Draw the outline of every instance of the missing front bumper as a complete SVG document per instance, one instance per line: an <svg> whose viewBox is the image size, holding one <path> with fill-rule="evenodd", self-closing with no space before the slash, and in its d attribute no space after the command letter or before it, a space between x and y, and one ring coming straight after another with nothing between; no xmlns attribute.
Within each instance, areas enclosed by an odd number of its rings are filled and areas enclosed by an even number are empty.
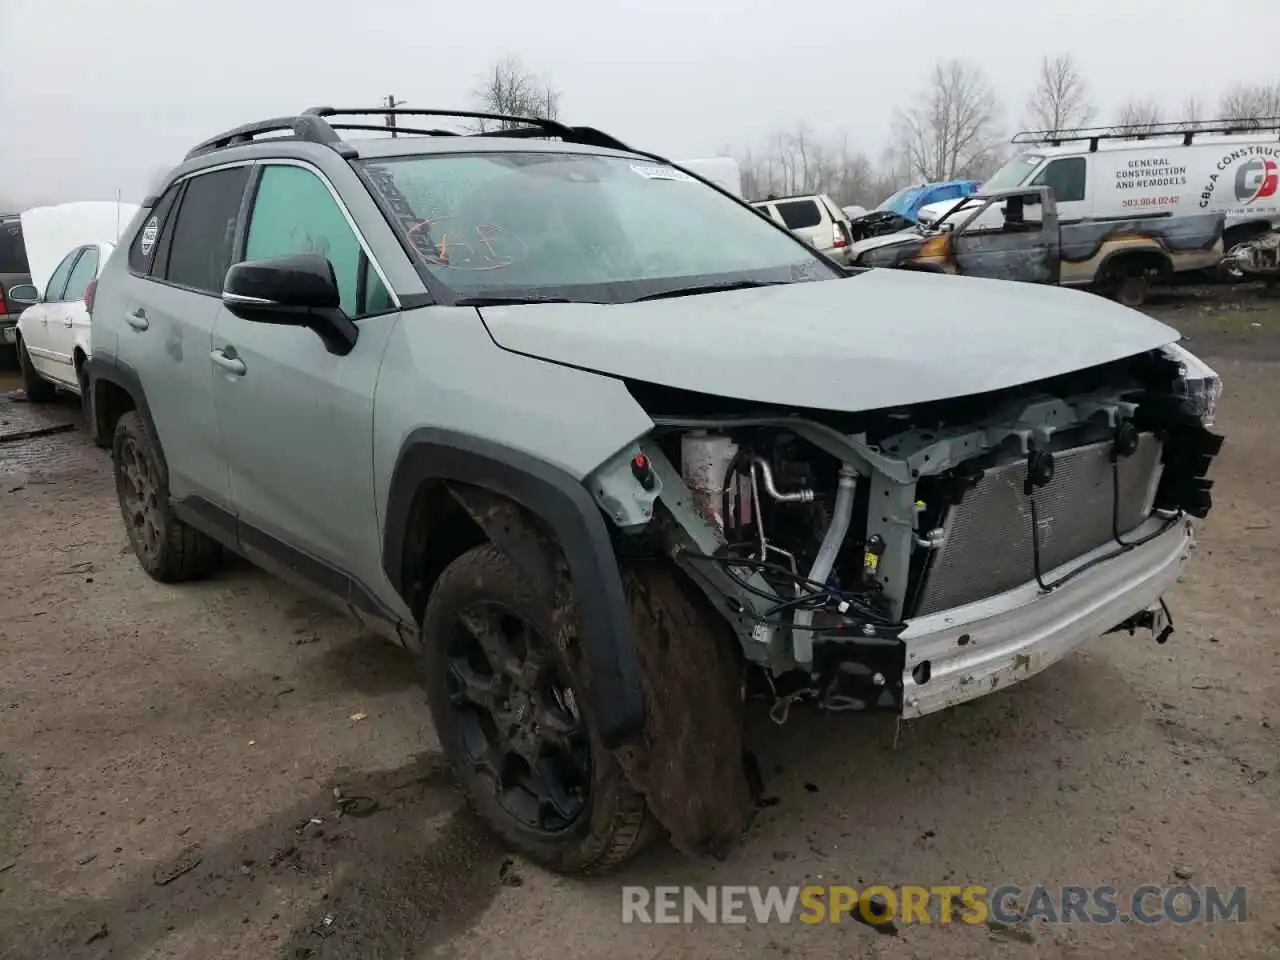
<svg viewBox="0 0 1280 960"><path fill-rule="evenodd" d="M1158 606L1161 597L1174 585L1195 544L1192 521L1184 519L1147 543L1098 563L1097 558L1116 548L1111 543L1056 570L1055 575L1097 563L1050 593L1042 593L1034 581L986 600L912 620L900 636L907 650L903 676L902 715L909 718L922 716L976 698L1027 679L1104 632ZM1134 531L1135 540L1145 531Z"/></svg>

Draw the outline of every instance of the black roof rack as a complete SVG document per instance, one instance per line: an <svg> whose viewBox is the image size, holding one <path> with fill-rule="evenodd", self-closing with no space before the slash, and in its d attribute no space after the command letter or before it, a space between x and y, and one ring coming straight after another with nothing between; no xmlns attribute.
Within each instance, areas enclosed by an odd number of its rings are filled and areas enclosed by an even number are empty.
<svg viewBox="0 0 1280 960"><path fill-rule="evenodd" d="M1190 145L1197 134L1232 134L1266 132L1280 132L1280 117L1148 123L1053 130L1023 131L1016 134L1010 141L1015 144L1045 144L1058 147L1065 143L1089 141L1089 152L1096 152L1100 140L1124 139L1143 140L1158 137L1182 136L1184 145Z"/></svg>
<svg viewBox="0 0 1280 960"><path fill-rule="evenodd" d="M550 137L567 142L608 149L631 150L628 145L593 127L567 125L554 120L474 111L394 108L379 107L355 108L312 107L295 116L279 117L239 126L200 143L186 154L187 160L221 149L249 143L272 134L284 134L284 138L328 145L347 158L357 156L356 148L339 135L340 130L355 130L437 136ZM475 120L488 120L503 124L503 128L478 134L460 134L453 131L433 128L405 127L346 121L332 122L332 118L375 117L441 117Z"/></svg>

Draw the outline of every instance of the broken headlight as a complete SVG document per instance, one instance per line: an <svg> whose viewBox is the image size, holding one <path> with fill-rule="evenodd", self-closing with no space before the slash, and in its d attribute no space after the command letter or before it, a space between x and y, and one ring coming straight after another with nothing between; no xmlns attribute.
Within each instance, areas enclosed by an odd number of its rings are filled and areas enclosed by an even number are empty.
<svg viewBox="0 0 1280 960"><path fill-rule="evenodd" d="M1161 348L1162 355L1178 364L1178 378L1174 388L1175 395L1187 400L1205 427L1213 425L1217 406L1223 390L1222 380L1212 368L1185 348L1173 343Z"/></svg>

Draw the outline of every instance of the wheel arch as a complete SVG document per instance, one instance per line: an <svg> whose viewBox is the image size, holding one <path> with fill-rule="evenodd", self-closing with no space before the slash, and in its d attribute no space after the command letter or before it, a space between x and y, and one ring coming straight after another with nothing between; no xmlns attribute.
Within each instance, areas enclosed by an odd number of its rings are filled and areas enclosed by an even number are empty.
<svg viewBox="0 0 1280 960"><path fill-rule="evenodd" d="M1106 253L1099 264L1095 275L1098 281L1106 282L1123 275L1120 271L1129 266L1141 264L1154 269L1164 275L1170 275L1174 272L1172 257L1164 250L1154 246L1142 245L1121 247Z"/></svg>
<svg viewBox="0 0 1280 960"><path fill-rule="evenodd" d="M607 523L585 487L565 470L538 458L476 437L436 428L418 428L406 438L397 457L388 493L384 522L383 567L389 582L409 608L422 601L422 584L413 581L442 563L439 558L425 559L431 548L419 533L422 522L458 524L451 502L460 504L472 521L530 577L539 577L537 562L529 554L526 517L553 537L570 570L583 634L580 638L590 673L589 699L606 746L615 747L631 741L645 728L645 709L639 660L620 570ZM466 539L446 539L448 555Z"/></svg>
<svg viewBox="0 0 1280 960"><path fill-rule="evenodd" d="M167 461L138 375L131 367L96 355L88 360L89 385L92 411L91 434L96 445L109 448L118 419L130 410L136 410L144 423L164 482L168 482Z"/></svg>

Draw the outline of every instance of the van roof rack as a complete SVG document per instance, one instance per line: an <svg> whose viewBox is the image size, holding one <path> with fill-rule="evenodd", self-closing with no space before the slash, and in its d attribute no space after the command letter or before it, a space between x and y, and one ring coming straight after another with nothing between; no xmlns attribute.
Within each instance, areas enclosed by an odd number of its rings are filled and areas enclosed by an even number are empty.
<svg viewBox="0 0 1280 960"><path fill-rule="evenodd" d="M1280 132L1280 117L1169 122L1099 127L1087 127L1057 130L1021 131L1010 140L1015 144L1045 144L1058 147L1065 143L1089 141L1089 152L1097 152L1099 141L1119 139L1144 140L1157 137L1182 136L1184 145L1191 145L1195 136L1202 134L1232 134L1266 132Z"/></svg>
<svg viewBox="0 0 1280 960"><path fill-rule="evenodd" d="M527 138L540 137L560 139L565 142L618 150L632 150L619 140L593 127L567 125L554 120L474 111L373 107L361 108L326 107L311 107L298 115L278 117L238 126L199 143L186 154L186 161L228 147L252 143L272 135L285 134L279 139L291 139L327 145L348 159L358 155L355 146L342 138L338 131L354 130L434 136L493 136ZM425 127L405 127L346 121L340 118L376 117L437 117L493 121L505 125L501 129L475 134L461 134L454 131Z"/></svg>

